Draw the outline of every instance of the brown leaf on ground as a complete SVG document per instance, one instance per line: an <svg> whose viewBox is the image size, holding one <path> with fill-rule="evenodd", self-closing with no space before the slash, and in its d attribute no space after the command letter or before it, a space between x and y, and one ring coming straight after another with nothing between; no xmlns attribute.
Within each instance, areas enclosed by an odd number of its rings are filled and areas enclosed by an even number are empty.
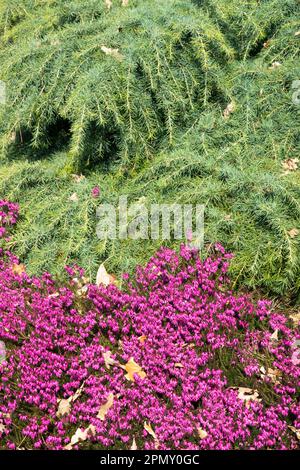
<svg viewBox="0 0 300 470"><path fill-rule="evenodd" d="M292 432L296 434L297 439L300 440L300 429L298 429L293 426L288 426L288 427Z"/></svg>
<svg viewBox="0 0 300 470"><path fill-rule="evenodd" d="M68 450L72 450L72 447L77 444L81 441L86 441L89 435L90 434L94 434L95 429L92 425L87 428L83 430L79 428L77 429L75 433L71 438L71 439L70 443L65 446L65 449Z"/></svg>
<svg viewBox="0 0 300 470"><path fill-rule="evenodd" d="M123 56L119 51L119 49L117 49L109 48L105 46L101 46L101 50L107 55L109 55L118 60L121 61L123 60Z"/></svg>
<svg viewBox="0 0 300 470"><path fill-rule="evenodd" d="M184 368L184 365L181 363L176 363L173 365L177 368Z"/></svg>
<svg viewBox="0 0 300 470"><path fill-rule="evenodd" d="M208 435L208 433L204 430L202 428L198 427L197 430L199 437L201 440L206 438Z"/></svg>
<svg viewBox="0 0 300 470"><path fill-rule="evenodd" d="M105 4L108 10L110 10L112 6L112 1L110 0L105 0Z"/></svg>
<svg viewBox="0 0 300 470"><path fill-rule="evenodd" d="M135 362L133 357L131 357L125 366L121 366L127 373L125 376L126 379L131 381L135 381L134 376L136 374L143 379L144 378L146 377L146 374L139 365Z"/></svg>
<svg viewBox="0 0 300 470"><path fill-rule="evenodd" d="M233 113L235 109L235 105L234 102L230 102L224 110L223 113L223 117L226 119L228 119L232 113Z"/></svg>
<svg viewBox="0 0 300 470"><path fill-rule="evenodd" d="M77 193L74 192L69 198L69 201L74 202L78 202L79 199L78 198Z"/></svg>
<svg viewBox="0 0 300 470"><path fill-rule="evenodd" d="M298 169L298 165L299 159L297 158L289 158L281 162L281 164L286 173L290 173L288 172L294 171Z"/></svg>
<svg viewBox="0 0 300 470"><path fill-rule="evenodd" d="M137 450L137 446L136 441L134 436L133 439L132 444L130 450Z"/></svg>
<svg viewBox="0 0 300 470"><path fill-rule="evenodd" d="M291 230L287 232L290 237L291 238L295 238L298 234L299 236L299 230L295 228L291 229Z"/></svg>
<svg viewBox="0 0 300 470"><path fill-rule="evenodd" d="M270 337L271 340L274 341L278 341L278 329L276 329L272 334Z"/></svg>
<svg viewBox="0 0 300 470"><path fill-rule="evenodd" d="M277 369L268 368L267 371L263 365L260 369L261 374L260 376L263 380L265 377L269 377L274 384L276 384L280 383L280 379L282 375L281 371Z"/></svg>
<svg viewBox="0 0 300 470"><path fill-rule="evenodd" d="M101 264L98 270L96 277L96 285L99 286L102 284L103 285L107 287L108 285L116 283L115 282L115 277L107 273L106 269L104 265L105 264Z"/></svg>
<svg viewBox="0 0 300 470"><path fill-rule="evenodd" d="M272 70L277 68L281 66L282 64L280 62L276 61L274 61L269 68L270 69Z"/></svg>
<svg viewBox="0 0 300 470"><path fill-rule="evenodd" d="M71 396L66 399L58 399L58 409L56 415L59 418L69 414L71 410L71 404L80 397L81 394L83 390L84 385L84 381L83 383L77 391Z"/></svg>
<svg viewBox="0 0 300 470"><path fill-rule="evenodd" d="M109 369L110 369L110 366L117 365L119 364L118 361L117 361L111 357L112 353L109 350L102 353L106 368Z"/></svg>
<svg viewBox="0 0 300 470"><path fill-rule="evenodd" d="M232 387L232 389L237 391L238 393L238 398L244 401L247 407L251 406L250 405L250 401L254 401L259 402L262 400L259 398L259 394L257 390L254 390L250 388L244 387Z"/></svg>
<svg viewBox="0 0 300 470"><path fill-rule="evenodd" d="M109 409L113 406L114 398L114 394L112 393L111 392L108 396L106 403L101 406L96 417L102 421L104 421L107 413L108 413Z"/></svg>
<svg viewBox="0 0 300 470"><path fill-rule="evenodd" d="M71 175L73 179L76 183L79 183L85 179L85 176L81 174L80 175L74 174Z"/></svg>
<svg viewBox="0 0 300 470"><path fill-rule="evenodd" d="M14 274L20 275L25 272L26 272L26 269L24 264L18 264L14 263L13 265L12 263L12 270Z"/></svg>
<svg viewBox="0 0 300 470"><path fill-rule="evenodd" d="M139 340L141 344L145 344L144 343L147 338L145 335L141 335L143 336L138 337L138 341Z"/></svg>
<svg viewBox="0 0 300 470"><path fill-rule="evenodd" d="M288 316L290 317L288 318L291 318L295 326L298 326L300 323L300 312L296 313Z"/></svg>
<svg viewBox="0 0 300 470"><path fill-rule="evenodd" d="M154 430L153 429L150 423L144 422L144 428L148 433L150 435L154 438L155 444L155 449L158 449L159 445L159 442Z"/></svg>

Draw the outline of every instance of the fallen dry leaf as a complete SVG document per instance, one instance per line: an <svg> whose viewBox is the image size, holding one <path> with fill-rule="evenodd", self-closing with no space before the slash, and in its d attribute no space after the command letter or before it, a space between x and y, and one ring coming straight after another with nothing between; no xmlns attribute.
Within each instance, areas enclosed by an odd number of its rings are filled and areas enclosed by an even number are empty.
<svg viewBox="0 0 300 470"><path fill-rule="evenodd" d="M298 169L298 165L299 159L297 158L289 158L280 163L285 171L285 173L289 173L290 171L294 171Z"/></svg>
<svg viewBox="0 0 300 470"><path fill-rule="evenodd" d="M14 263L13 265L12 263L12 270L14 274L20 275L25 272L26 272L26 269L24 264L18 264Z"/></svg>
<svg viewBox="0 0 300 470"><path fill-rule="evenodd" d="M233 388L233 389L238 391L238 398L244 401L247 407L251 406L250 405L250 400L259 402L262 400L260 399L259 398L259 394L257 390L254 390L250 388L244 387L235 387L237 388Z"/></svg>
<svg viewBox="0 0 300 470"><path fill-rule="evenodd" d="M101 46L101 50L107 55L109 55L116 59L120 61L123 60L123 56L122 55L119 51L119 49L117 49L109 48L105 46Z"/></svg>
<svg viewBox="0 0 300 470"><path fill-rule="evenodd" d="M263 47L266 48L268 48L270 46L271 40L267 40L267 41L263 43Z"/></svg>
<svg viewBox="0 0 300 470"><path fill-rule="evenodd" d="M113 284L115 283L115 279L114 276L108 274L105 268L104 264L101 264L98 270L96 278L96 285L99 286L102 284L107 287L108 285Z"/></svg>
<svg viewBox="0 0 300 470"><path fill-rule="evenodd" d="M122 6L124 7L128 6L129 2L129 0L122 0Z"/></svg>
<svg viewBox="0 0 300 470"><path fill-rule="evenodd" d="M295 326L298 326L300 323L300 312L293 314L288 317L291 318Z"/></svg>
<svg viewBox="0 0 300 470"><path fill-rule="evenodd" d="M75 433L71 438L71 440L69 444L65 446L66 451L67 450L71 450L73 446L80 442L81 441L86 441L88 436L89 431L90 431L89 427L82 431L80 428L77 429Z"/></svg>
<svg viewBox="0 0 300 470"><path fill-rule="evenodd" d="M0 436L6 429L6 428L4 424L0 424Z"/></svg>
<svg viewBox="0 0 300 470"><path fill-rule="evenodd" d="M274 61L269 68L269 69L273 70L271 69L275 69L281 66L282 64L280 62L276 61Z"/></svg>
<svg viewBox="0 0 300 470"><path fill-rule="evenodd" d="M106 403L101 406L96 417L102 421L104 421L107 413L108 413L109 409L113 406L114 398L114 394L112 393L110 393L106 402Z"/></svg>
<svg viewBox="0 0 300 470"><path fill-rule="evenodd" d="M71 403L70 399L62 399L58 401L58 409L56 415L59 418L69 414L71 410Z"/></svg>
<svg viewBox="0 0 300 470"><path fill-rule="evenodd" d="M272 381L272 382L276 384L280 383L281 372L277 369L268 368L267 371L263 365L260 369L261 374L260 377L264 379L265 377L269 377Z"/></svg>
<svg viewBox="0 0 300 470"><path fill-rule="evenodd" d="M58 409L56 415L58 417L62 417L70 413L71 409L71 404L77 399L78 399L81 394L83 390L84 385L85 381L83 383L77 391L72 395L66 399L58 399Z"/></svg>
<svg viewBox="0 0 300 470"><path fill-rule="evenodd" d="M136 441L134 436L133 439L132 444L130 450L137 450L137 446Z"/></svg>
<svg viewBox="0 0 300 470"><path fill-rule="evenodd" d="M295 36L300 36L300 31L296 31L298 32L295 32Z"/></svg>
<svg viewBox="0 0 300 470"><path fill-rule="evenodd" d="M144 343L147 338L145 335L141 335L143 336L138 337L138 341L139 340L141 344L145 344Z"/></svg>
<svg viewBox="0 0 300 470"><path fill-rule="evenodd" d="M297 439L300 440L300 429L298 429L293 426L288 426L289 430L290 428L292 432L296 434Z"/></svg>
<svg viewBox="0 0 300 470"><path fill-rule="evenodd" d="M278 329L276 329L272 334L270 337L270 339L274 341L278 341Z"/></svg>
<svg viewBox="0 0 300 470"><path fill-rule="evenodd" d="M150 423L144 422L144 428L148 433L149 434L154 438L155 444L155 449L158 449L159 445L159 442L157 437Z"/></svg>
<svg viewBox="0 0 300 470"><path fill-rule="evenodd" d="M111 9L112 5L112 1L110 0L105 0L105 4L109 11Z"/></svg>
<svg viewBox="0 0 300 470"><path fill-rule="evenodd" d="M111 357L112 353L109 350L102 353L106 368L109 369L110 369L110 366L119 364L116 360Z"/></svg>
<svg viewBox="0 0 300 470"><path fill-rule="evenodd" d="M230 102L224 110L223 113L223 117L226 119L228 119L232 112L234 112L235 108L235 106L234 102Z"/></svg>
<svg viewBox="0 0 300 470"><path fill-rule="evenodd" d="M133 357L131 357L125 366L120 366L128 373L124 376L127 380L134 381L134 374L136 374L143 379L144 378L146 377L146 374L139 365L135 362Z"/></svg>
<svg viewBox="0 0 300 470"><path fill-rule="evenodd" d="M75 182L78 183L79 183L85 179L85 176L81 174L82 175L73 174L71 175Z"/></svg>
<svg viewBox="0 0 300 470"><path fill-rule="evenodd" d="M197 430L199 437L201 440L206 438L208 435L208 433L204 430L202 428L198 427Z"/></svg>
<svg viewBox="0 0 300 470"><path fill-rule="evenodd" d="M295 228L291 229L291 230L287 232L290 237L291 238L295 238L298 234L299 236L299 230Z"/></svg>
<svg viewBox="0 0 300 470"><path fill-rule="evenodd" d="M184 368L184 365L181 363L176 363L173 365L177 368Z"/></svg>
<svg viewBox="0 0 300 470"><path fill-rule="evenodd" d="M77 193L74 192L69 198L70 201L73 202L78 202L79 199L78 198Z"/></svg>
<svg viewBox="0 0 300 470"><path fill-rule="evenodd" d="M0 364L2 364L6 359L6 347L4 342L2 341L0 341Z"/></svg>

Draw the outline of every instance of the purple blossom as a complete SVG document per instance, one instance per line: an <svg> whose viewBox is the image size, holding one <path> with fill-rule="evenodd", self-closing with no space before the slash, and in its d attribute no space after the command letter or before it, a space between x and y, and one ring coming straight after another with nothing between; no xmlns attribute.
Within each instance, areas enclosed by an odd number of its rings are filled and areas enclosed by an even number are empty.
<svg viewBox="0 0 300 470"><path fill-rule="evenodd" d="M15 273L11 266L19 261L11 252L0 250L0 340L5 343L7 358L0 366L0 449L16 449L20 444L27 449L62 449L69 444L76 430L94 426L85 440L72 448L93 448L94 443L103 448L130 448L134 436L140 449L231 449L297 449L298 443L294 429L300 429L300 409L299 400L300 368L292 362L293 345L300 336L299 328L293 328L286 316L271 311L268 301L252 302L249 296L231 293L227 272L230 255L218 244L214 253L202 262L196 250L182 245L179 253L163 247L144 268L138 266L134 276L125 275L122 291L116 285L102 286L89 285L82 291L84 271L77 266L66 268L68 280L57 282L48 272L39 277ZM18 207L5 201L0 201L2 227L6 230L16 222ZM124 367L132 357L147 376L134 375L134 381L127 379ZM112 393L115 399L102 420L97 414ZM71 398L67 414L59 415L58 410L60 400ZM258 392L249 399L241 398L241 387ZM150 423L157 439L147 432L144 423ZM274 330L278 332L278 339L274 340Z"/></svg>

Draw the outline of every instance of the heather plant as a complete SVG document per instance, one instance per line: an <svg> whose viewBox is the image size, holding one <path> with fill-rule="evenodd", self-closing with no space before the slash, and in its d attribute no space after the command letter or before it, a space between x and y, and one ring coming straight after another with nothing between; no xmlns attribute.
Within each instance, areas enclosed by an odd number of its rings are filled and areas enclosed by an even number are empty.
<svg viewBox="0 0 300 470"><path fill-rule="evenodd" d="M220 245L216 245L210 256L201 261L197 250L182 245L179 252L162 247L144 268L138 266L133 276L124 275L122 289L114 282L107 286L88 283L83 270L76 266L67 266L64 278L59 280L46 273L38 277L28 276L26 269L12 253L2 248L0 266L0 340L5 343L7 355L0 365L0 449L265 449L298 449L300 426L299 388L299 355L295 354L295 344L300 337L299 327L288 317L273 311L269 302L262 300L255 303L246 295L236 295L232 293L227 272L231 257ZM8 216L14 223L17 207L4 201L1 221L8 229Z"/></svg>
<svg viewBox="0 0 300 470"><path fill-rule="evenodd" d="M127 194L132 203L143 198L148 205L155 202L180 203L192 202L205 205L205 246L219 241L236 255L229 268L234 285L262 290L269 295L283 295L293 302L299 302L299 108L293 99L293 84L300 76L299 59L299 25L296 1L267 0L259 3L255 0L151 1L132 0L125 6L117 0L108 8L106 1L0 2L1 60L0 80L6 83L6 105L0 104L0 129L2 144L0 174L0 195L22 204L21 218L9 246L25 262L30 273L40 274L45 270L60 273L67 262L79 262L93 278L100 262L108 258L113 272L134 271L136 264L143 264L160 246L156 240L142 241L97 240L95 208L100 201L115 204L120 195ZM92 187L101 188L100 198L91 197ZM178 244L171 239L168 246L178 249Z"/></svg>

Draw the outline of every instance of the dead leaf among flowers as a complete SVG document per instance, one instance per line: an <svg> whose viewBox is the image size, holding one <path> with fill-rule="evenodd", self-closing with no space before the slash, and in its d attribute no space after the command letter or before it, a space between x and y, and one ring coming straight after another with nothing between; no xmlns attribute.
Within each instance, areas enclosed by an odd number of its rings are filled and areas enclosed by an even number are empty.
<svg viewBox="0 0 300 470"><path fill-rule="evenodd" d="M147 338L145 335L141 335L143 336L138 337L138 341L139 340L141 344L145 344L144 343Z"/></svg>
<svg viewBox="0 0 300 470"><path fill-rule="evenodd" d="M0 437L1 435L1 434L5 432L6 428L4 424L0 424Z"/></svg>
<svg viewBox="0 0 300 470"><path fill-rule="evenodd" d="M144 428L148 433L148 434L152 436L155 442L155 449L158 449L159 445L159 442L155 432L152 427L150 423L144 422Z"/></svg>
<svg viewBox="0 0 300 470"><path fill-rule="evenodd" d="M96 277L96 285L99 286L102 284L103 285L107 287L108 285L116 283L115 282L115 277L107 273L106 269L104 265L105 264L101 264L98 270Z"/></svg>
<svg viewBox="0 0 300 470"><path fill-rule="evenodd" d="M295 228L291 229L291 230L287 232L290 238L295 238L298 234L299 236L299 230Z"/></svg>
<svg viewBox="0 0 300 470"><path fill-rule="evenodd" d="M102 353L106 368L109 369L110 369L110 366L117 365L119 364L118 361L117 361L111 357L112 353L109 350Z"/></svg>
<svg viewBox="0 0 300 470"><path fill-rule="evenodd" d="M101 46L101 50L107 55L109 55L118 60L121 61L123 60L123 56L119 51L119 49L117 49L109 48L105 46Z"/></svg>
<svg viewBox="0 0 300 470"><path fill-rule="evenodd" d="M125 366L121 366L127 373L125 376L126 379L131 381L135 381L134 376L136 373L140 378L144 379L146 376L146 374L139 365L135 362L133 357L131 357Z"/></svg>
<svg viewBox="0 0 300 470"><path fill-rule="evenodd" d="M296 31L295 34L295 36L300 36L300 31Z"/></svg>
<svg viewBox="0 0 300 470"><path fill-rule="evenodd" d="M181 363L176 363L173 365L177 368L184 368L184 365Z"/></svg>
<svg viewBox="0 0 300 470"><path fill-rule="evenodd" d="M72 450L72 447L77 444L81 441L86 441L91 433L92 435L95 433L95 429L93 425L90 425L89 427L83 430L80 428L77 429L75 433L71 438L71 439L70 443L65 446L65 449L68 450Z"/></svg>
<svg viewBox="0 0 300 470"><path fill-rule="evenodd" d="M295 326L298 326L300 323L300 312L290 315L289 316L289 317L293 322Z"/></svg>
<svg viewBox="0 0 300 470"><path fill-rule="evenodd" d="M24 264L18 264L14 263L13 265L12 263L12 270L14 274L20 275L25 272L26 272L26 269Z"/></svg>
<svg viewBox="0 0 300 470"><path fill-rule="evenodd" d="M58 409L56 415L59 418L69 414L71 410L71 405L74 401L78 399L82 393L85 381L83 383L77 391L72 395L66 399L62 399L58 400Z"/></svg>
<svg viewBox="0 0 300 470"><path fill-rule="evenodd" d="M234 112L235 108L235 106L234 102L230 102L224 110L223 113L223 117L226 119L228 119L230 115Z"/></svg>
<svg viewBox="0 0 300 470"><path fill-rule="evenodd" d="M232 389L235 390L238 392L238 398L244 401L247 407L249 407L250 403L250 401L254 401L259 402L262 400L259 398L259 394L257 390L254 390L250 388L244 387L237 387Z"/></svg>
<svg viewBox="0 0 300 470"><path fill-rule="evenodd" d="M270 337L271 340L274 341L278 341L278 329L276 329L272 334Z"/></svg>
<svg viewBox="0 0 300 470"><path fill-rule="evenodd" d="M277 369L267 368L267 371L263 365L260 369L261 375L259 376L263 379L266 377L270 378L272 382L276 384L280 383L281 371Z"/></svg>
<svg viewBox="0 0 300 470"><path fill-rule="evenodd" d="M113 405L114 401L114 394L112 393L111 392L108 396L106 403L101 406L96 417L102 421L104 421L107 413Z"/></svg>
<svg viewBox="0 0 300 470"><path fill-rule="evenodd" d="M124 7L128 6L129 2L129 0L122 0L122 6Z"/></svg>
<svg viewBox="0 0 300 470"><path fill-rule="evenodd" d="M197 430L199 437L201 440L206 438L208 435L208 433L204 430L202 428L198 427Z"/></svg>
<svg viewBox="0 0 300 470"><path fill-rule="evenodd" d="M288 426L288 427L292 432L296 434L297 439L300 440L300 429L298 429L293 426Z"/></svg>
<svg viewBox="0 0 300 470"><path fill-rule="evenodd" d="M133 439L132 444L130 450L137 450L137 446L136 441L134 436Z"/></svg>
<svg viewBox="0 0 300 470"><path fill-rule="evenodd" d="M285 171L286 172L294 171L298 169L298 165L299 159L297 158L289 158L280 163Z"/></svg>

